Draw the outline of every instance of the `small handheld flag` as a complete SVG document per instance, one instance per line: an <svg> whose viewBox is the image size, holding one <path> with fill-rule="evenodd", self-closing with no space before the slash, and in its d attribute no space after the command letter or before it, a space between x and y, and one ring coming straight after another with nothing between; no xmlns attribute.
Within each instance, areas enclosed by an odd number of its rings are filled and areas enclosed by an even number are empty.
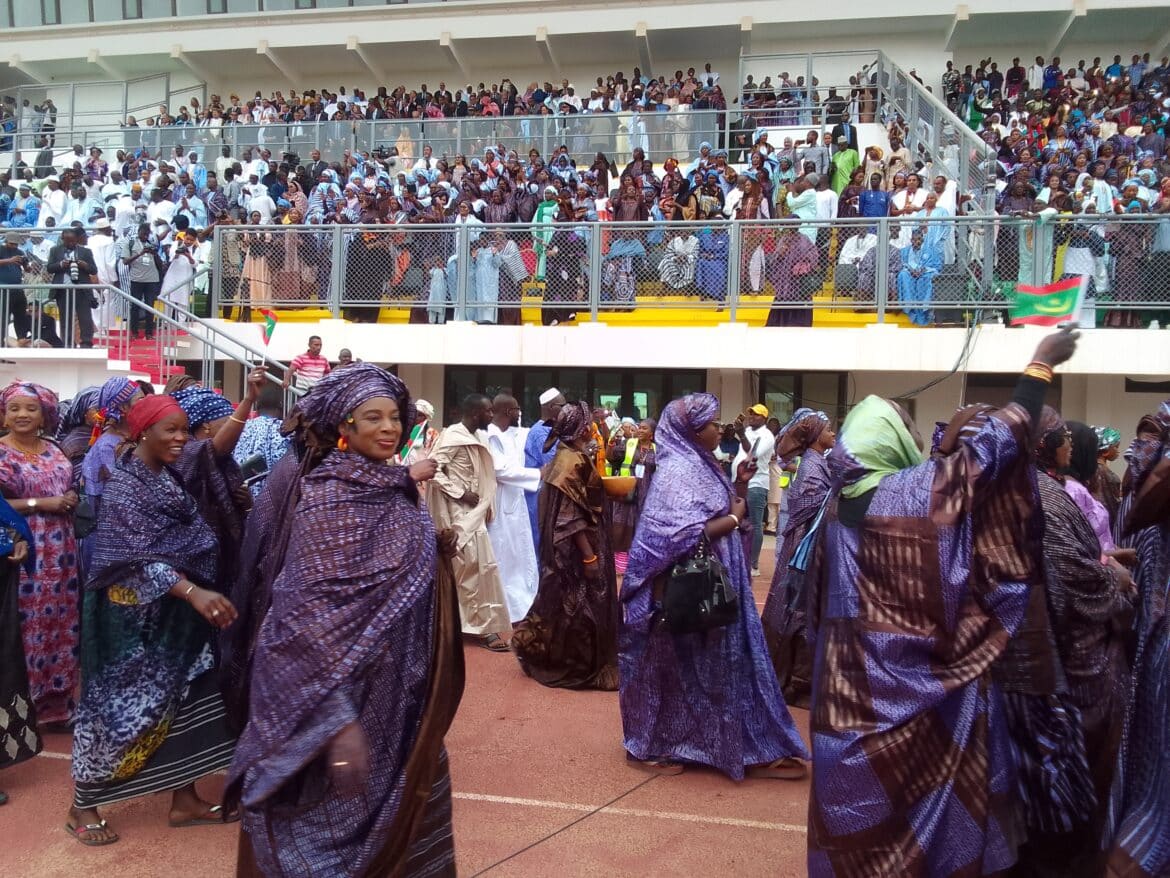
<svg viewBox="0 0 1170 878"><path fill-rule="evenodd" d="M262 309L258 311L264 318L264 322L262 329L263 341L266 347L270 341L278 321L276 314L272 311L267 309Z"/></svg>
<svg viewBox="0 0 1170 878"><path fill-rule="evenodd" d="M1089 281L1087 274L1043 286L1015 285L1015 299L1010 310L1011 326L1024 325L1055 326L1075 320L1083 305Z"/></svg>

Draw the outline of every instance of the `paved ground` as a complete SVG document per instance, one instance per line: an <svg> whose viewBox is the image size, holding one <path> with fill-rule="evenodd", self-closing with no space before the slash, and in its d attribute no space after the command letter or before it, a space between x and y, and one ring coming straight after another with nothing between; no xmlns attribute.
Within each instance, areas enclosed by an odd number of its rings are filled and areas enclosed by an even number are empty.
<svg viewBox="0 0 1170 878"><path fill-rule="evenodd" d="M460 876L489 875L498 878L733 875L742 878L803 875L807 782L752 780L737 784L713 772L690 770L678 777L652 777L624 764L616 693L570 692L546 689L523 677L512 657L467 647L468 688L448 741L455 798L455 832ZM110 807L105 815L123 838L117 845L99 849L84 848L64 834L62 825L70 794L67 736L49 736L46 755L2 773L0 783L13 800L0 811L4 874L41 878L185 876L215 878L234 874L236 827L206 827L172 830L165 825L169 796L156 796ZM763 575L756 580L755 591L760 605L770 580L771 553L766 550ZM214 798L222 782L216 776L199 784L204 797ZM793 711L803 734L807 732L807 712Z"/></svg>

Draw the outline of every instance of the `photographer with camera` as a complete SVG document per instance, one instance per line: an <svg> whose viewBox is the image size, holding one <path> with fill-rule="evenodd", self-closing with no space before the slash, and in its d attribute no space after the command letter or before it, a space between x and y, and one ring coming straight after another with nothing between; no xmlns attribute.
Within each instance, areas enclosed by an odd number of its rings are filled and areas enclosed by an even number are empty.
<svg viewBox="0 0 1170 878"><path fill-rule="evenodd" d="M78 231L72 227L65 227L61 233L61 243L53 247L50 252L47 267L53 284L90 284L96 282L97 268L91 249L78 244ZM72 317L75 316L80 329L80 347L93 348L94 323L92 309L96 301L92 289L54 289L53 298L59 308L60 335L68 342L72 337Z"/></svg>
<svg viewBox="0 0 1170 878"><path fill-rule="evenodd" d="M162 273L161 261L158 255L158 244L152 239L150 225L144 222L139 225L136 237L124 240L121 247L120 256L122 263L128 266L131 294L143 304L152 305L158 294ZM154 338L154 313L134 305L131 310L130 331L131 338L140 337L143 332L148 339Z"/></svg>
<svg viewBox="0 0 1170 878"><path fill-rule="evenodd" d="M4 243L0 248L0 290L6 290L9 314L18 341L29 338L31 331L31 319L28 314L27 301L21 286L23 271L28 266L28 258L20 248L21 238L18 234L9 232L5 235ZM6 340L7 334L7 318L3 334Z"/></svg>

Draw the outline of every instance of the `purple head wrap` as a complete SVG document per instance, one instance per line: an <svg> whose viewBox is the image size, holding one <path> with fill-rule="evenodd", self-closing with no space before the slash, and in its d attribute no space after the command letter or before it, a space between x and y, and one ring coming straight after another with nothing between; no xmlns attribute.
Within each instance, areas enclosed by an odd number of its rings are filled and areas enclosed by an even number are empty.
<svg viewBox="0 0 1170 878"><path fill-rule="evenodd" d="M121 420L124 414L122 407L128 403L140 389L137 383L125 377L114 377L107 380L100 389L97 400L97 408L101 417L102 423L115 423Z"/></svg>
<svg viewBox="0 0 1170 878"><path fill-rule="evenodd" d="M1057 450L1070 438L1069 429L1059 413L1049 406L1045 406L1042 411L1038 423L1038 439L1036 449L1036 460L1040 468L1050 472L1055 472L1057 468L1055 455Z"/></svg>
<svg viewBox="0 0 1170 878"><path fill-rule="evenodd" d="M1166 451L1167 441L1170 437L1170 402L1162 404L1157 411L1140 419L1135 432L1135 438L1124 453L1124 457L1128 465L1124 483L1126 492L1138 493L1153 468Z"/></svg>
<svg viewBox="0 0 1170 878"><path fill-rule="evenodd" d="M544 451L548 452L558 440L565 442L575 441L587 433L592 419L592 413L584 401L565 405L561 410L545 442Z"/></svg>
<svg viewBox="0 0 1170 878"><path fill-rule="evenodd" d="M826 413L805 408L799 408L782 428L777 436L776 449L776 456L781 459L786 459L803 454L821 435L830 423Z"/></svg>
<svg viewBox="0 0 1170 878"><path fill-rule="evenodd" d="M336 442L340 425L357 407L374 398L383 397L394 399L399 407L399 416L403 425L403 442L415 420L415 408L406 385L398 378L381 367L368 363L356 363L345 368L333 371L319 382L297 404L286 426L300 431L312 433L318 445L331 445Z"/></svg>
<svg viewBox="0 0 1170 878"><path fill-rule="evenodd" d="M86 417L90 410L96 408L101 388L91 386L80 390L63 409L57 435L59 441L64 439L67 434L86 425Z"/></svg>
<svg viewBox="0 0 1170 878"><path fill-rule="evenodd" d="M27 397L39 401L42 413L42 429L46 436L55 436L59 425L59 410L57 393L37 383L14 381L0 394L0 405L6 406L13 397Z"/></svg>
<svg viewBox="0 0 1170 878"><path fill-rule="evenodd" d="M695 393L670 402L663 411L655 434L656 466L629 555L629 566L621 590L629 617L632 596L682 557L696 548L707 521L729 510L732 487L713 453L699 444L696 433L718 416L719 400L709 393ZM746 573L738 535L718 541L714 547L724 564L737 564ZM650 611L649 602L638 600L637 616Z"/></svg>

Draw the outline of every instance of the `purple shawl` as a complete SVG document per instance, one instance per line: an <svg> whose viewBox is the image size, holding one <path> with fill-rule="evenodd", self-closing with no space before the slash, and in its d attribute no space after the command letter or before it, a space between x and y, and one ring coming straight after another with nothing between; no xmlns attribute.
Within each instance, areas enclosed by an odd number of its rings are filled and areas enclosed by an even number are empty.
<svg viewBox="0 0 1170 878"><path fill-rule="evenodd" d="M243 479L238 465L229 453L222 457L217 456L211 439L198 440L190 439L172 468L185 490L195 498L200 513L215 534L223 558L238 558L247 512L237 498L243 486ZM234 565L224 564L213 588L224 594L230 593Z"/></svg>
<svg viewBox="0 0 1170 878"><path fill-rule="evenodd" d="M332 453L303 478L281 571L273 585L271 607L259 629L253 655L249 719L239 742L227 783L240 793L245 810L244 824L265 874L294 874L285 857L309 857L317 874L336 874L342 861L357 874L377 854L403 798L405 763L411 752L425 706L433 620L436 549L432 519L417 505L417 490L406 469L369 461L355 453ZM369 743L371 769L363 795L346 799L326 791L322 755L341 728L359 719ZM337 821L328 843L296 831L306 821ZM270 833L277 832L281 844L274 847ZM290 823L288 808L299 812Z"/></svg>
<svg viewBox="0 0 1170 878"><path fill-rule="evenodd" d="M626 750L637 759L663 758L709 765L736 779L742 779L745 767L789 756L808 757L784 702L765 645L762 625L756 611L741 540L735 531L712 544L713 553L723 562L740 602L740 618L730 625L704 634L674 635L658 624L654 584L675 562L695 550L708 521L728 511L733 490L712 452L699 446L694 433L718 416L718 399L701 392L673 401L665 409L656 431L657 469L649 488L629 556L629 564L620 593L625 613L619 641L620 700Z"/></svg>
<svg viewBox="0 0 1170 878"><path fill-rule="evenodd" d="M215 581L217 568L217 544L214 536L200 517L195 501L176 481L168 482L152 472L131 452L127 452L118 462L112 478L106 483L93 540L92 556L87 573L86 589L97 590L140 577L142 568L148 563L162 563L182 572L191 581L203 587L210 587Z"/></svg>

